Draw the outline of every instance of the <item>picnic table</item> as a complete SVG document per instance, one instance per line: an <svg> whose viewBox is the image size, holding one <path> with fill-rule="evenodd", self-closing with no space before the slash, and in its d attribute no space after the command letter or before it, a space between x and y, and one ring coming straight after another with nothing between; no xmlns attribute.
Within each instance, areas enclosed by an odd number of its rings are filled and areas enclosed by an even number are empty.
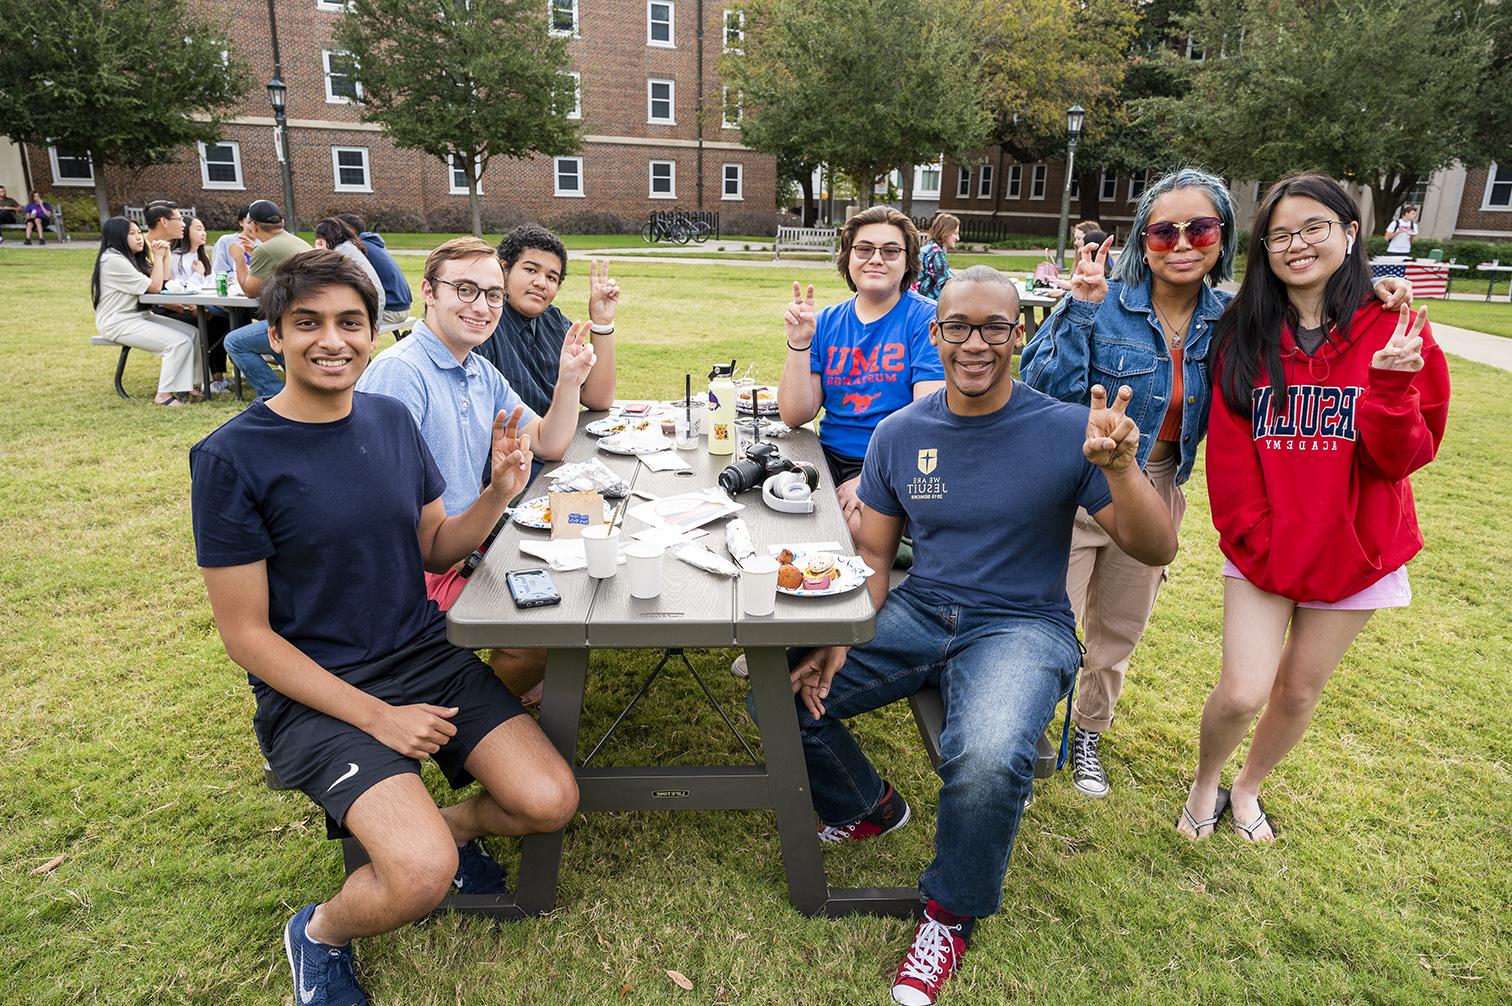
<svg viewBox="0 0 1512 1006"><path fill-rule="evenodd" d="M217 295L212 287L211 291L173 293L165 291L157 294L146 294L139 297L141 303L151 305L188 305L194 307L199 337L202 369L202 388L207 399L212 397L209 357L208 308L213 307L250 310L257 308L258 300L238 292L224 296Z"/></svg>
<svg viewBox="0 0 1512 1006"><path fill-rule="evenodd" d="M1477 266L1477 271L1488 274L1488 285L1485 299L1490 301L1494 285L1498 279L1498 273L1505 273L1512 274L1512 265L1501 264L1497 261L1482 263ZM1512 302L1512 281L1509 281L1508 294L1508 300Z"/></svg>
<svg viewBox="0 0 1512 1006"><path fill-rule="evenodd" d="M833 916L860 912L912 916L920 905L916 888L831 888L826 881L789 676L786 646L860 645L873 637L875 615L866 587L830 597L778 597L774 615L752 618L741 613L737 581L705 572L667 554L664 558L662 593L651 601L630 598L626 572L605 580L590 579L584 570L552 573L562 602L550 607L516 610L505 584L506 572L543 565L518 550L522 538L545 539L546 532L521 529L511 522L499 535L447 616L449 639L463 647L543 647L549 652L539 719L543 731L574 769L580 790L580 811L774 809L791 904L804 914ZM751 692L760 724L762 761L744 765L607 767L584 766L578 756L580 720L592 648L663 649L672 657L691 647L742 647L746 653ZM816 464L822 476L814 514L781 514L762 505L758 491L741 494L743 518L761 555L768 545L834 541L848 554L855 552L815 433L800 428L775 441L786 458ZM563 842L562 832L524 838L518 890L511 895L452 897L448 907L515 919L553 910ZM633 458L599 452L583 427L605 413L584 412L566 460L579 461L596 456L630 483L634 492L668 496L712 485L731 456L710 456L704 446L677 454L692 466L693 477L653 471ZM551 471L544 469L524 495L528 498L545 493ZM714 523L705 542L722 555L723 523ZM626 537L647 526L627 515L623 531Z"/></svg>

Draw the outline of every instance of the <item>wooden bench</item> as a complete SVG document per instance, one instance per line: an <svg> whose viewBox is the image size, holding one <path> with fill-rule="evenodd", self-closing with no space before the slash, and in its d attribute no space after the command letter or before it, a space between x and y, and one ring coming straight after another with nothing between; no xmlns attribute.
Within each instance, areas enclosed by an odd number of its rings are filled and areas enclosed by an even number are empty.
<svg viewBox="0 0 1512 1006"><path fill-rule="evenodd" d="M145 219L145 207L136 207L127 205L123 207L123 215L129 220L136 223L145 230L147 225ZM186 226L197 216L197 207L191 206L187 207L179 207L178 211Z"/></svg>
<svg viewBox="0 0 1512 1006"><path fill-rule="evenodd" d="M63 208L54 204L52 219L49 229L53 232L57 240L66 242L71 240L64 225ZM25 231L26 224L24 219L17 222L0 224L0 230L8 230ZM23 211L12 210L18 213Z"/></svg>
<svg viewBox="0 0 1512 1006"><path fill-rule="evenodd" d="M833 255L838 245L838 230L834 228L815 228L779 226L773 258L779 260L783 251L823 251Z"/></svg>

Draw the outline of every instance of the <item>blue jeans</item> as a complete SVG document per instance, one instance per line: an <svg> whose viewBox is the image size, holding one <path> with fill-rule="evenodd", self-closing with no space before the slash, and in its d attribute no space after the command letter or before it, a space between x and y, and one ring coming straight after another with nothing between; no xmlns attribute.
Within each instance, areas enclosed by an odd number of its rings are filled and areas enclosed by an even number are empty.
<svg viewBox="0 0 1512 1006"><path fill-rule="evenodd" d="M796 702L815 809L823 823L842 826L871 814L882 801L886 786L841 720L905 699L928 685L941 689L946 713L940 743L942 761L934 859L920 877L920 891L954 913L976 917L994 914L1000 906L1003 881L1025 801L1032 786L1036 744L1053 717L1058 702L1069 694L1082 658L1073 630L1040 616L926 603L904 583L892 591L878 616L874 641L853 649L831 683L825 717L815 720L800 701Z"/></svg>
<svg viewBox="0 0 1512 1006"><path fill-rule="evenodd" d="M258 320L229 332L224 343L227 354L249 381L260 396L271 397L283 390L283 383L263 358L264 354L272 355L282 366L283 360L282 355L273 353L268 340L268 325L266 321Z"/></svg>

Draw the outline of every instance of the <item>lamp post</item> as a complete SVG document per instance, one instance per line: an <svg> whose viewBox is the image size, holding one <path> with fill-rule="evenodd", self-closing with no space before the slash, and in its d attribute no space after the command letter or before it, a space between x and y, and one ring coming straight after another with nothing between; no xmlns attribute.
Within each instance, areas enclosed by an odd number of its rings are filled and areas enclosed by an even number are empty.
<svg viewBox="0 0 1512 1006"><path fill-rule="evenodd" d="M286 115L286 86L275 67L275 76L266 86L275 117L275 146L281 170L284 200L284 216L286 224L291 230L297 230L293 188L293 176Z"/></svg>
<svg viewBox="0 0 1512 1006"><path fill-rule="evenodd" d="M1076 149L1085 119L1085 110L1077 103L1067 110L1067 122L1068 130L1066 166L1057 242L1056 262L1060 266L1065 267L1064 256L1068 231L1071 189L1074 176L1074 162Z"/></svg>

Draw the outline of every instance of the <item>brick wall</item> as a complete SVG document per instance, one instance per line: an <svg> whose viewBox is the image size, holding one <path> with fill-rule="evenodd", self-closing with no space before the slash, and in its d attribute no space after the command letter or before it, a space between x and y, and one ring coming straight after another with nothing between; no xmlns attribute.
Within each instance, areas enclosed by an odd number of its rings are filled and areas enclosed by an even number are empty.
<svg viewBox="0 0 1512 1006"><path fill-rule="evenodd" d="M1497 232L1504 236L1512 239L1512 208L1481 209L1486 197L1486 189L1489 169L1484 166L1467 169L1464 187L1455 228L1455 237L1460 237L1462 231ZM1507 177L1504 169L1500 177Z"/></svg>
<svg viewBox="0 0 1512 1006"><path fill-rule="evenodd" d="M570 214L606 214L630 221L656 209L693 208L698 202L698 112L696 4L691 0L673 2L673 48L648 45L646 0L579 0L578 34L568 44L574 68L580 75L584 133L581 198L555 195L553 159L494 160L481 179L485 221L493 230L525 218L552 221ZM327 100L322 49L328 49L337 14L318 9L317 0L275 0L283 78L288 87L287 109L297 208L304 221L335 210L352 210L399 227L467 228L467 194L452 194L447 166L425 154L395 148L382 132L361 122L358 106ZM282 202L282 182L274 152L271 110L262 86L274 73L266 6L218 0L196 1L223 24L239 57L250 65L255 83L224 129L223 140L239 144L242 189L206 187L196 149L186 149L182 161L133 173L106 169L107 190L113 209L161 197L209 209L211 218L257 197ZM739 147L740 130L722 127L722 84L716 69L723 45L723 3L705 0L702 207L729 215L770 212L776 200L775 158ZM331 147L366 147L372 193L336 191ZM648 124L647 79L674 80L674 124ZM92 189L56 186L45 147L29 149L34 177L44 191L88 196ZM675 162L675 200L650 197L650 161ZM742 200L722 199L722 171L725 164L742 164Z"/></svg>
<svg viewBox="0 0 1512 1006"><path fill-rule="evenodd" d="M964 217L986 218L1009 232L1031 234L1053 234L1058 226L1065 174L1065 162L1058 160L1037 162L1044 170L1043 192L1036 197L1034 182L1036 163L1019 163L998 146L972 151L968 159L969 194L963 197L957 194L962 164L948 158L944 161L939 209ZM1115 180L1113 198L1100 199L1097 217L1106 228L1131 223L1137 200L1129 200L1131 178L1120 174ZM1080 194L1073 194L1070 206L1070 222L1074 223L1083 218ZM983 164L991 169L991 185L984 196L981 184ZM1021 169L1016 196L1009 186L1014 165Z"/></svg>

